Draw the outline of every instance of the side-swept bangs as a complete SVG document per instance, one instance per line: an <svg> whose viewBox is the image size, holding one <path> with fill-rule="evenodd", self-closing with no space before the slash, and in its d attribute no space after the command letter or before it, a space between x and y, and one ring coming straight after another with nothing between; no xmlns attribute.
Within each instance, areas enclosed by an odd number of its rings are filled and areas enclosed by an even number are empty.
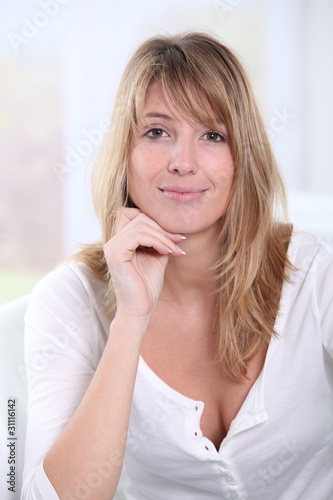
<svg viewBox="0 0 333 500"><path fill-rule="evenodd" d="M216 322L217 356L231 375L239 379L246 375L247 363L263 343L268 343L275 334L274 327L282 285L291 267L286 254L292 226L279 221L287 218L285 191L251 87L241 64L231 50L214 38L203 33L189 33L172 36L157 36L143 43L134 54L127 65L117 94L110 128L96 163L93 179L93 196L95 209L100 222L102 233L102 242L84 251L78 256L94 269L96 275L109 283L108 303L116 307L112 283L103 252L103 245L116 233L119 214L123 206L132 206L127 187L127 174L133 138L144 120L144 106L148 88L154 83L160 85L170 108L190 121L198 121L215 131L221 121L226 128L234 164L233 184L220 227L218 259L212 269L216 287Z"/></svg>
<svg viewBox="0 0 333 500"><path fill-rule="evenodd" d="M221 50L221 46L209 37L198 32L195 37L191 35L181 37L175 36L149 40L143 44L129 63L127 72L124 76L124 81L131 85L131 89L126 88L127 100L127 108L130 112L132 134L134 134L137 126L144 118L144 103L148 88L151 84L156 82L161 85L162 90L170 107L185 117L203 123L209 127L214 128L221 122L226 126L233 154L237 155L237 149L239 122L243 120L243 111L241 104L246 86L246 78L237 60L228 49ZM134 82L132 75L135 75Z"/></svg>
<svg viewBox="0 0 333 500"><path fill-rule="evenodd" d="M161 61L155 66L156 71L148 83L147 88L141 88L139 92L135 95L133 119L133 125L136 126L142 119L144 115L143 111L145 98L148 88L151 84L156 83L160 86L165 97L170 107L176 112L187 119L200 122L210 127L214 128L218 122L223 122L229 130L232 123L232 115L230 111L230 105L224 88L219 89L212 78L208 78L204 68L197 67L197 74L193 73L194 69L181 49L176 46L173 46L160 56ZM204 86L202 82L207 82Z"/></svg>

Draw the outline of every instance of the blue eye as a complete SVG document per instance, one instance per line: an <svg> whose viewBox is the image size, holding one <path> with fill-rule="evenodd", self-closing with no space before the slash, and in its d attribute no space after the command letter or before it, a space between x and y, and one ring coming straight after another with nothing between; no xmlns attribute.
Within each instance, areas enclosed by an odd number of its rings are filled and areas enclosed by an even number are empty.
<svg viewBox="0 0 333 500"><path fill-rule="evenodd" d="M145 135L153 139L157 139L163 136L167 133L162 129L156 128L152 128L154 129L149 130Z"/></svg>
<svg viewBox="0 0 333 500"><path fill-rule="evenodd" d="M211 131L211 132L206 133L203 137L207 140L211 142L221 142L225 140L223 136L220 134L216 132Z"/></svg>

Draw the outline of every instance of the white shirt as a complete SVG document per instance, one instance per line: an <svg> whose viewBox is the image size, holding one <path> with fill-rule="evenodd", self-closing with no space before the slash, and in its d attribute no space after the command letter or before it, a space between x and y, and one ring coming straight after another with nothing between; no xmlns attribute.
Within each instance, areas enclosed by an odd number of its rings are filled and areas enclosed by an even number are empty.
<svg viewBox="0 0 333 500"><path fill-rule="evenodd" d="M259 500L331 500L333 496L333 248L310 235L294 233L289 248L289 256L297 269L291 275L291 282L284 283L276 325L279 338L270 342L263 370L249 393L218 450L200 431L200 420L205 404L201 401L195 401L174 390L164 382L140 359L133 399L125 461L127 485L125 500L219 500L224 499ZM106 286L94 278L88 267L75 261L63 265L45 277L34 289L26 317L26 352L30 400L22 499L37 500L58 500L57 495L43 470L43 457L56 440L80 402L95 371L107 340L109 323L100 306ZM78 498L84 498L85 488L93 487L94 479L107 471L108 463L104 469L94 471L84 484L78 484ZM101 429L104 436L108 429Z"/></svg>

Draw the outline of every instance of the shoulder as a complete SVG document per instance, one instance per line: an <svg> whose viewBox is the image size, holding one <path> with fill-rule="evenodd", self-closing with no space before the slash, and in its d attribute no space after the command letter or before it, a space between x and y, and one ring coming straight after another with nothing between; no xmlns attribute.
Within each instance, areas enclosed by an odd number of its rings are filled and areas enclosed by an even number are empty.
<svg viewBox="0 0 333 500"><path fill-rule="evenodd" d="M292 235L289 248L289 258L296 268L301 268L308 271L323 271L331 268L333 264L333 244L309 233L299 232L295 231Z"/></svg>
<svg viewBox="0 0 333 500"><path fill-rule="evenodd" d="M333 244L308 233L296 233L293 234L289 250L289 257L294 267L290 281L298 298L298 303L305 302L312 309L313 313L318 315L318 318L330 318L330 331L333 320Z"/></svg>
<svg viewBox="0 0 333 500"><path fill-rule="evenodd" d="M26 316L26 322L32 321L37 314L40 316L47 314L56 318L61 322L64 318L81 316L86 316L93 314L97 314L104 322L108 322L108 316L106 310L106 284L95 277L93 272L85 263L75 260L63 263L43 277L36 285L33 289L30 295Z"/></svg>

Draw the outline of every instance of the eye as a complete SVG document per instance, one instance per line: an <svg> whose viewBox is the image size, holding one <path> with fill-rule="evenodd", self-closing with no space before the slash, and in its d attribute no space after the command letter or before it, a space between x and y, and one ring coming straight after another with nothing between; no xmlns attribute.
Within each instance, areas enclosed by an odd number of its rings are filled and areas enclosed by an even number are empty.
<svg viewBox="0 0 333 500"><path fill-rule="evenodd" d="M225 141L225 138L220 134L216 132L212 131L205 133L204 136L202 137L211 142L220 142Z"/></svg>
<svg viewBox="0 0 333 500"><path fill-rule="evenodd" d="M157 128L153 128L144 134L147 136L153 139L157 139L161 137L163 137L167 135L165 131L163 129Z"/></svg>

